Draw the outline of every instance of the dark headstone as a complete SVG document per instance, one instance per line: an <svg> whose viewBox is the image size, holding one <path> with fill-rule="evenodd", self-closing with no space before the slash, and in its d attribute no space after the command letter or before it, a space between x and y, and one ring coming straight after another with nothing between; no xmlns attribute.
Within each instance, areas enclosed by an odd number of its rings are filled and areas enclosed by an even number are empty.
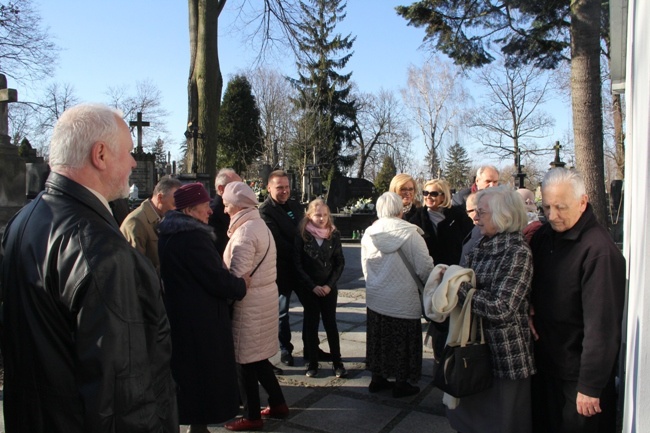
<svg viewBox="0 0 650 433"><path fill-rule="evenodd" d="M326 201L332 213L336 213L342 210L350 202L363 198L372 198L374 203L377 197L377 193L374 184L366 179L341 177L331 180Z"/></svg>
<svg viewBox="0 0 650 433"><path fill-rule="evenodd" d="M151 153L138 152L137 150L132 154L137 163L137 167L132 171L129 182L130 186L134 184L138 187L139 197L145 199L151 196L154 188L157 182L157 172L155 162L155 155Z"/></svg>

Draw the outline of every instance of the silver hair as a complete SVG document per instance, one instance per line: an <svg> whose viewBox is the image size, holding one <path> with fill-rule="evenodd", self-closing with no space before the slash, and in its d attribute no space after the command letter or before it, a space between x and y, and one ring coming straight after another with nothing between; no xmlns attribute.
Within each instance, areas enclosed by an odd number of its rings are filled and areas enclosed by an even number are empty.
<svg viewBox="0 0 650 433"><path fill-rule="evenodd" d="M233 174L239 176L234 169L230 168L221 168L217 174L215 180L215 190L219 186L225 186L232 181Z"/></svg>
<svg viewBox="0 0 650 433"><path fill-rule="evenodd" d="M479 167L476 173L476 178L477 178L481 177L483 173L486 169L490 169L494 170L497 174L498 175L500 174L498 169L495 166L491 165L486 165Z"/></svg>
<svg viewBox="0 0 650 433"><path fill-rule="evenodd" d="M104 141L111 150L116 150L119 131L119 123L123 115L121 111L102 104L83 103L75 106L65 111L58 120L53 131L49 151L49 163L51 167L57 167L82 168L88 161L92 146L99 141Z"/></svg>
<svg viewBox="0 0 650 433"><path fill-rule="evenodd" d="M491 211L491 218L493 223L497 228L497 233L522 231L527 225L528 221L525 207L520 195L514 190L507 186L501 186L480 190L477 194L477 204L483 199L486 199Z"/></svg>
<svg viewBox="0 0 650 433"><path fill-rule="evenodd" d="M403 209L402 198L397 194L393 192L385 192L378 198L376 205L378 219L379 218L399 217Z"/></svg>
<svg viewBox="0 0 650 433"><path fill-rule="evenodd" d="M544 177L542 184L542 191L549 186L565 185L567 184L571 185L573 191L576 199L579 199L586 194L585 182L579 172L574 169L568 169L561 167L557 167L549 170Z"/></svg>

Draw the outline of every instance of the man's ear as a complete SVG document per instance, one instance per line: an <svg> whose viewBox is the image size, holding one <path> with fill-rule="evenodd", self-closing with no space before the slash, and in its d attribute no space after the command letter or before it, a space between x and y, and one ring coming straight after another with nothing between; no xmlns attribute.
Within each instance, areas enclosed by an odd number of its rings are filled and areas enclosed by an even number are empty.
<svg viewBox="0 0 650 433"><path fill-rule="evenodd" d="M580 202L580 208L581 212L584 212L586 210L588 201L588 196L589 195L585 194L581 197Z"/></svg>
<svg viewBox="0 0 650 433"><path fill-rule="evenodd" d="M90 157L90 161L93 166L99 170L105 170L107 166L107 158L109 150L107 144L102 141L98 141L93 144L91 148Z"/></svg>

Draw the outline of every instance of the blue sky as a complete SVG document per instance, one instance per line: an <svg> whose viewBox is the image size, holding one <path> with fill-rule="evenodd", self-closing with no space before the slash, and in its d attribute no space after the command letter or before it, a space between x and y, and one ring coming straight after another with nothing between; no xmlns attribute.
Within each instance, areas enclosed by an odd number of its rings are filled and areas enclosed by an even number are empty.
<svg viewBox="0 0 650 433"><path fill-rule="evenodd" d="M107 101L106 91L110 87L128 86L133 92L137 81L150 80L162 93L164 107L169 111L168 128L173 142L167 143L173 157L178 157L175 142L181 141L186 128L187 106L186 86L189 66L189 47L187 2L179 0L56 0L33 0L44 25L62 50L52 79L62 83L71 83L81 101ZM431 54L419 49L424 31L406 26L406 22L394 12L394 6L410 2L394 0L370 1L348 0L347 18L336 27L339 33L357 36L352 58L344 72L352 71L352 78L363 92L375 92L382 88L397 91L406 85L407 68L410 64L421 65ZM236 19L239 0L229 0L221 16L219 45L221 66L225 82L232 75L249 67L258 53L244 43L242 33L236 28L242 24ZM281 72L292 76L296 75L292 56L281 54L269 59ZM555 135L559 137L566 128L566 119L571 116L570 108L558 104L554 109L558 122ZM36 99L37 89L18 88L20 100Z"/></svg>

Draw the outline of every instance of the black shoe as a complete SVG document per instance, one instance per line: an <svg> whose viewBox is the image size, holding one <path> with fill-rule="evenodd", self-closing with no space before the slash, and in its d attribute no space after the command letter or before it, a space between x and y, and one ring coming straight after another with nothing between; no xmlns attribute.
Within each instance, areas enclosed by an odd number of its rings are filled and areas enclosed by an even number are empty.
<svg viewBox="0 0 650 433"><path fill-rule="evenodd" d="M370 393L376 393L384 390L393 389L396 383L389 381L382 377L380 378L373 378L370 383L368 388Z"/></svg>
<svg viewBox="0 0 650 433"><path fill-rule="evenodd" d="M316 377L318 373L319 369L319 364L315 363L310 363L305 373L307 377Z"/></svg>
<svg viewBox="0 0 650 433"><path fill-rule="evenodd" d="M404 383L401 383L393 388L392 394L394 398L399 398L411 396L420 393L420 388L416 386L412 385L407 382Z"/></svg>
<svg viewBox="0 0 650 433"><path fill-rule="evenodd" d="M338 378L343 378L347 377L348 373L344 366L342 362L338 361L340 362L335 362L332 367L335 375Z"/></svg>
<svg viewBox="0 0 650 433"><path fill-rule="evenodd" d="M291 353L287 352L282 352L281 357L281 359L280 359L282 363L288 366L294 366L294 359Z"/></svg>
<svg viewBox="0 0 650 433"><path fill-rule="evenodd" d="M272 365L272 368L275 375L283 375L284 373L284 371L280 368L274 365Z"/></svg>

